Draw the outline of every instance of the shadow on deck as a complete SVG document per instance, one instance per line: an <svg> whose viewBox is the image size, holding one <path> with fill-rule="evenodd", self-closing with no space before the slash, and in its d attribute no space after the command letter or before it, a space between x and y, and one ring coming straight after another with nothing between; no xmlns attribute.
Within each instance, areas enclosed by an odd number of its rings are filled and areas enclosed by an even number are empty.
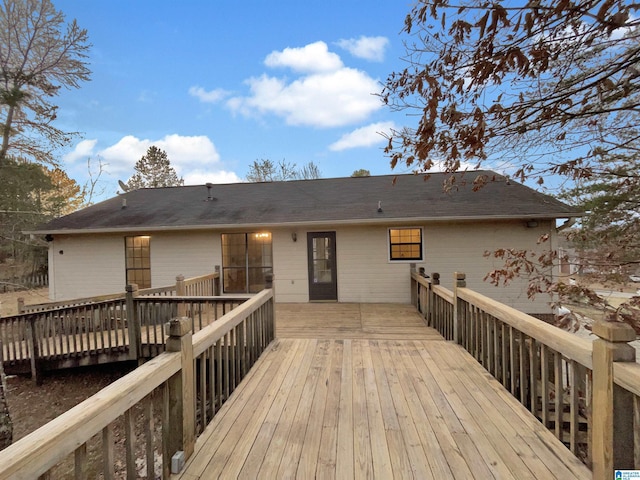
<svg viewBox="0 0 640 480"><path fill-rule="evenodd" d="M591 478L591 472L461 346L447 341L427 325L411 305L345 304L278 304L276 311L276 338L196 442L196 451L178 478L186 480L216 478L439 478Z"/></svg>

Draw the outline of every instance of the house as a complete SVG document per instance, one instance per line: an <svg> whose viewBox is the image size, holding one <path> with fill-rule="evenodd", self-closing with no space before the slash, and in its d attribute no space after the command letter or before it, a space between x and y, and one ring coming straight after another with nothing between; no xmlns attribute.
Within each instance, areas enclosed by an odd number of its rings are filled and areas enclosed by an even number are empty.
<svg viewBox="0 0 640 480"><path fill-rule="evenodd" d="M137 283L140 288L174 283L175 275L194 276L220 269L224 294L256 292L263 288L265 272L274 271L278 302L336 301L341 302L410 302L409 273L412 266L441 274L442 284L451 288L454 271L465 271L468 286L530 314L550 313L549 298L528 299L524 278L504 287L496 287L483 280L487 273L503 262L483 256L485 252L501 248L552 249L557 246L557 219L569 219L581 213L558 200L489 171L478 171L460 176L448 192L443 191L443 182L449 174L397 175L258 183L218 184L135 190L54 220L31 233L44 234L49 242L50 298L60 300L123 291L125 283ZM473 179L480 175L491 180L482 188L474 192ZM539 237L549 233L551 241L538 245Z"/></svg>

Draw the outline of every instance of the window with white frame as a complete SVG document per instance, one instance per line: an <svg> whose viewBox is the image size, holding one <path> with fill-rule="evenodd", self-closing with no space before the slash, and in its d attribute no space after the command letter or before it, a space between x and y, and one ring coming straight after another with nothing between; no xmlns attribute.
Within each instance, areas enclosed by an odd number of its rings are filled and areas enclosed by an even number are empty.
<svg viewBox="0 0 640 480"><path fill-rule="evenodd" d="M142 289L151 287L151 273L150 250L150 236L133 236L131 237L125 237L125 249L126 281L127 284L137 284L138 288Z"/></svg>
<svg viewBox="0 0 640 480"><path fill-rule="evenodd" d="M389 259L392 261L422 261L423 259L422 228L408 227L404 228L389 228Z"/></svg>

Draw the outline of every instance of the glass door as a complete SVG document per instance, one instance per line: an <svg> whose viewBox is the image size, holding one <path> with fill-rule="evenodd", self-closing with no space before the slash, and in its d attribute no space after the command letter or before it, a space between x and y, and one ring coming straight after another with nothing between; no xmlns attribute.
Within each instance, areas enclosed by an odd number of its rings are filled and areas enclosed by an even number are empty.
<svg viewBox="0 0 640 480"><path fill-rule="evenodd" d="M337 301L337 282L336 259L336 236L335 232L310 232L307 234L308 246L309 297L310 301Z"/></svg>

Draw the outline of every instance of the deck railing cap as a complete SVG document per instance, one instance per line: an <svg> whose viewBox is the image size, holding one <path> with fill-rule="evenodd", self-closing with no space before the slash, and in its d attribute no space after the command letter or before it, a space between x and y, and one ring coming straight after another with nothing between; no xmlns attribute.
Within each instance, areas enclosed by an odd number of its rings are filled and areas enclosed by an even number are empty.
<svg viewBox="0 0 640 480"><path fill-rule="evenodd" d="M596 321L592 327L592 332L599 337L605 340L616 343L635 341L636 337L636 334L633 328L626 323L618 322Z"/></svg>

